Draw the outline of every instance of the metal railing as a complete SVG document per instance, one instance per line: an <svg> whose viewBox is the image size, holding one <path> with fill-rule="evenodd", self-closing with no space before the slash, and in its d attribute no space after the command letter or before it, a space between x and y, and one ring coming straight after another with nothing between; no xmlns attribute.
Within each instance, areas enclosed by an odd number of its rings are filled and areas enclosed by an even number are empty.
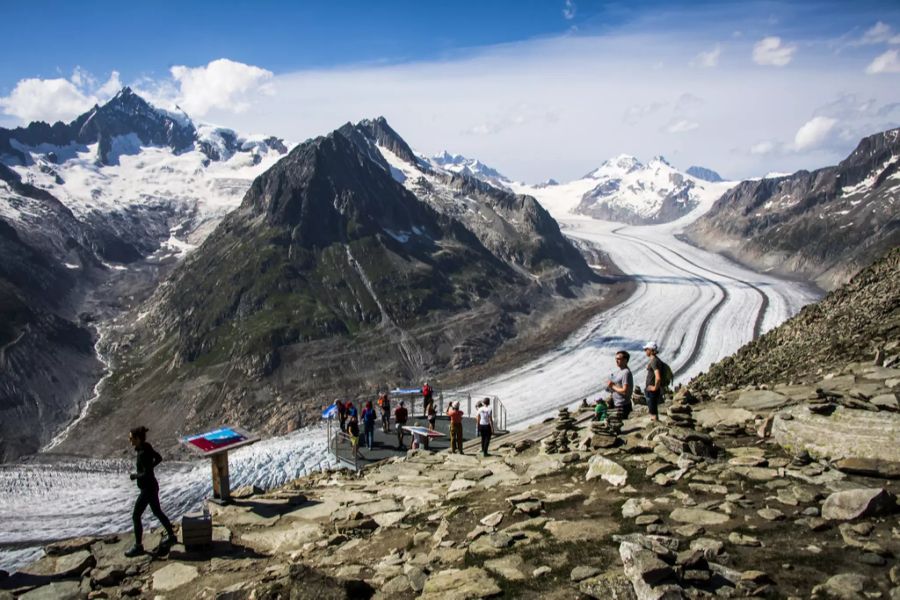
<svg viewBox="0 0 900 600"><path fill-rule="evenodd" d="M474 417L473 409L477 402L486 398L490 400L494 422L494 428L499 431L507 431L507 409L498 396L477 394L474 395L474 402L472 393L457 393L449 392L445 394L443 392L439 395L440 403L440 414L443 414L443 407L446 399L446 403L460 401L460 407L464 410L465 416Z"/></svg>
<svg viewBox="0 0 900 600"><path fill-rule="evenodd" d="M351 441L351 436L334 425L334 419L330 417L327 421L327 433L329 452L341 463L358 471L361 469L359 458L354 453Z"/></svg>

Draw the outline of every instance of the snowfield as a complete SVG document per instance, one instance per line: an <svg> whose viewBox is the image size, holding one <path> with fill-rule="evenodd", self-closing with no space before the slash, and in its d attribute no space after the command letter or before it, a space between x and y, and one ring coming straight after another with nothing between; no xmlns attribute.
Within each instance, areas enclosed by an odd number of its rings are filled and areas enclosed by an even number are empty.
<svg viewBox="0 0 900 600"><path fill-rule="evenodd" d="M817 296L803 285L752 272L718 256L693 247L675 238L685 225L704 213L729 184L715 184L722 190L705 196L695 211L673 223L653 226L629 226L570 215L585 182L575 184L515 190L536 196L559 222L569 236L587 241L604 250L619 268L637 281L637 290L627 301L592 319L566 341L538 359L502 375L478 382L460 391L499 396L507 409L509 426L519 428L543 419L558 408L601 395L606 378L614 366L614 353L621 348L631 352L636 384L643 385L646 361L641 349L646 340L659 342L661 357L671 365L677 381L684 382L764 331L784 321ZM10 570L35 558L40 542L73 536L128 531L135 487L128 477L130 462L109 460L83 460L54 465L0 465L0 568ZM308 472L332 465L327 453L325 429L315 426L235 451L230 458L232 487L251 484L270 489ZM163 508L173 520L199 506L211 490L209 466L205 459L191 463L163 464L158 470ZM398 175L421 176L402 161L390 160ZM148 525L157 526L147 511Z"/></svg>

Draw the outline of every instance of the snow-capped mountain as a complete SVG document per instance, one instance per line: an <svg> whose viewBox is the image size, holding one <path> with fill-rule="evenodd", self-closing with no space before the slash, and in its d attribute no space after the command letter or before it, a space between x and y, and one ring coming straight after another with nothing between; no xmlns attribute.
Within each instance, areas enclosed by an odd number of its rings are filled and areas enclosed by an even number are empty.
<svg viewBox="0 0 900 600"><path fill-rule="evenodd" d="M717 171L700 166L691 166L686 170L686 174L690 175L698 179L714 183L725 181Z"/></svg>
<svg viewBox="0 0 900 600"><path fill-rule="evenodd" d="M661 156L655 157L645 165L633 156L621 155L605 162L584 178L596 181L596 185L582 197L574 212L602 219L634 224L643 224L667 222L679 218L694 209L701 202L701 197L706 191L706 182L676 170Z"/></svg>
<svg viewBox="0 0 900 600"><path fill-rule="evenodd" d="M154 289L176 261L205 237L226 214L237 205L255 177L280 158L288 149L277 138L245 137L227 129L194 124L186 114L156 108L126 87L104 106L97 106L67 124L39 122L13 129L0 129L0 371L0 461L35 451L55 434L59 424L77 417L79 406L91 396L102 366L93 349L96 338L91 322L104 323Z"/></svg>
<svg viewBox="0 0 900 600"><path fill-rule="evenodd" d="M446 150L428 158L427 161L433 166L452 173L461 174L480 179L503 189L507 189L511 181L501 173L477 159L468 158L459 154L450 154Z"/></svg>

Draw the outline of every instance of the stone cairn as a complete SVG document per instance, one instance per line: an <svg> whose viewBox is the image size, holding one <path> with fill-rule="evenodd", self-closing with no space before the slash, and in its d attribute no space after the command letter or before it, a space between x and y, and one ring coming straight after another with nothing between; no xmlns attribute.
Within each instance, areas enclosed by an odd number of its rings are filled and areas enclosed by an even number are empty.
<svg viewBox="0 0 900 600"><path fill-rule="evenodd" d="M693 410L690 404L678 400L674 400L667 410L667 414L673 425L690 429L695 429L695 421L692 415Z"/></svg>
<svg viewBox="0 0 900 600"><path fill-rule="evenodd" d="M562 453L566 453L570 451L570 444L573 438L577 438L577 427L575 423L575 419L569 414L568 408L562 407L559 411L556 420L556 424L553 433L542 441L542 450L547 454Z"/></svg>
<svg viewBox="0 0 900 600"><path fill-rule="evenodd" d="M622 413L621 409L611 407L607 409L606 419L603 421L592 421L591 430L592 435L591 444L594 448L610 448L614 446L618 443L619 436L623 423Z"/></svg>

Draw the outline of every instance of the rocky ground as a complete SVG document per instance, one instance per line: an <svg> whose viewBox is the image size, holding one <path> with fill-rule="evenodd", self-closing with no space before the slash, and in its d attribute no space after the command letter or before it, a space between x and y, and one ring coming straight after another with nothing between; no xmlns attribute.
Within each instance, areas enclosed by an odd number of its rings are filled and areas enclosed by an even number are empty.
<svg viewBox="0 0 900 600"><path fill-rule="evenodd" d="M498 439L491 457L414 451L356 474L344 471L316 474L270 492L243 490L234 505L213 508L214 544L210 549L188 550L179 544L164 556L127 559L121 554L131 542L130 535L68 541L48 548L45 558L0 582L0 597L47 598L427 598L726 598L749 597L822 598L900 598L900 528L896 500L900 470L899 370L866 363L850 363L811 385L748 388L720 394L703 402L685 388L666 404L662 424L651 423L640 406L618 431L589 422L589 412L561 415L548 423ZM154 532L145 546L153 548L159 536Z"/></svg>

